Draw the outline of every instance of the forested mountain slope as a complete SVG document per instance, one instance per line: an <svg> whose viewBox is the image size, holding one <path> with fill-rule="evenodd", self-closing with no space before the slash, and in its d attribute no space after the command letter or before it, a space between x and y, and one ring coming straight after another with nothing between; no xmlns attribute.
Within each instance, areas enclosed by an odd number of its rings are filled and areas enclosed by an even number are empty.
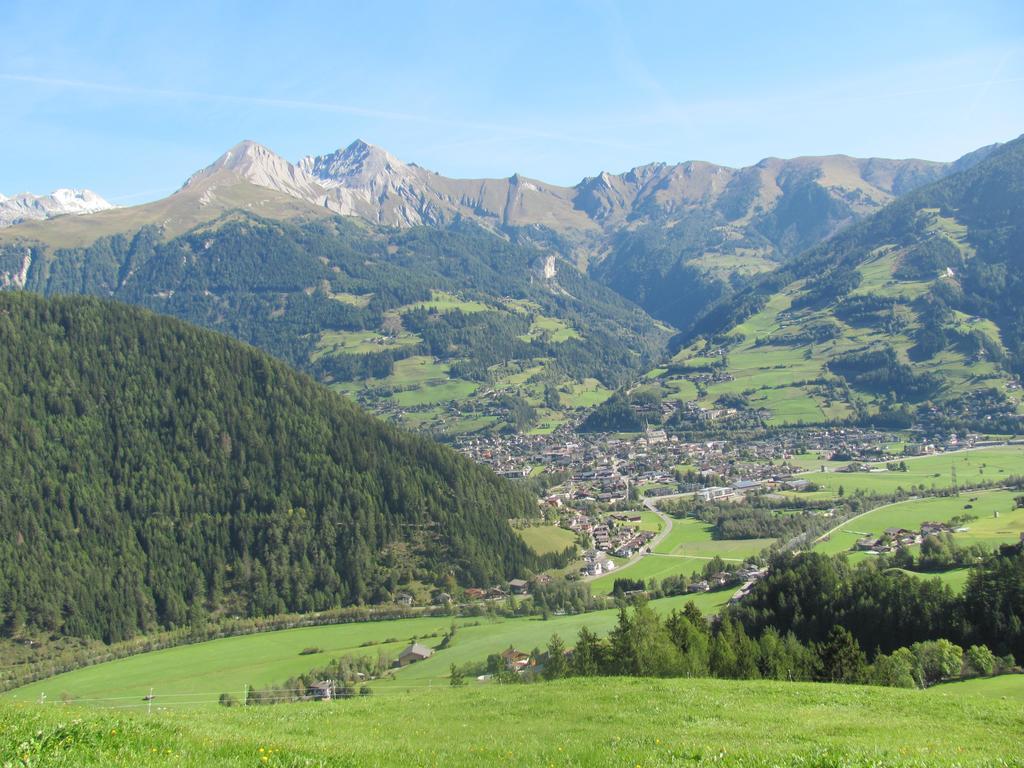
<svg viewBox="0 0 1024 768"><path fill-rule="evenodd" d="M669 334L639 309L562 261L465 222L443 228L384 229L336 215L313 221L278 221L235 210L168 241L157 227L145 227L130 235L103 236L85 248L56 248L32 239L0 246L0 273L19 277L10 284L45 294L84 293L112 297L222 331L261 347L404 424L437 432L495 429L553 428L578 407L629 380L659 355Z"/></svg>
<svg viewBox="0 0 1024 768"><path fill-rule="evenodd" d="M397 158L381 148L357 140L343 149L291 163L255 141L241 141L208 166L191 175L180 191L161 201L48 226L25 225L10 233L0 233L0 243L31 239L57 247L89 247L102 235L132 234L145 224L157 227L162 237L173 237L235 208L276 219L315 218L339 214L390 227L448 227L457 222L472 222L501 236L532 244L584 271L662 320L682 329L712 302L743 288L751 277L812 246L912 190L982 160L993 147L982 148L952 164L913 159L856 158L843 155L765 159L750 167L734 168L703 161L655 162L620 173L601 172L572 186L559 186L517 174L495 179L454 179Z"/></svg>
<svg viewBox="0 0 1024 768"><path fill-rule="evenodd" d="M463 584L486 584L542 566L514 533L506 519L535 515L536 501L526 492L428 439L400 432L267 355L226 337L122 304L81 297L45 299L26 293L0 293L0 573L0 623L10 635L28 629L115 641L140 631L200 621L205 614L257 615L385 600L396 590L443 583L452 576Z"/></svg>
<svg viewBox="0 0 1024 768"><path fill-rule="evenodd" d="M929 414L949 425L1013 432L1019 427L1020 391L1016 379L1024 370L1024 276L1024 141L1022 137L999 148L977 165L906 195L865 221L791 261L733 297L712 307L677 340L680 350L667 370L661 371L663 383L686 377L697 384L698 400L707 407L723 400L765 412L775 421L810 421L855 417L899 426Z"/></svg>

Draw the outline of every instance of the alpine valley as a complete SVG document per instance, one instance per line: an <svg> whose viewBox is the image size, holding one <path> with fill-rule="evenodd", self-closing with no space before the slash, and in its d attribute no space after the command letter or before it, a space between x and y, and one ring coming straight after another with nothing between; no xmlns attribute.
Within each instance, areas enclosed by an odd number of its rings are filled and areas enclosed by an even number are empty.
<svg viewBox="0 0 1024 768"><path fill-rule="evenodd" d="M754 419L775 423L852 419L909 400L897 392L890 398L843 375L842 361L810 371L791 364L807 351L796 338L767 340L768 332L745 340L761 371L770 351L771 388L734 384L743 357L726 354L739 340L707 342L751 295L763 296L801 264L820 264L851 238L905 206L1001 163L1013 146L988 146L951 163L838 156L768 159L741 170L700 162L645 165L617 175L602 173L565 188L522 177L471 180L446 178L359 140L333 153L289 162L261 145L246 140L188 179L176 194L146 205L17 224L0 231L0 283L45 294L82 293L119 299L234 335L275 355L400 424L440 434L506 431L548 432L581 421L592 408L647 374L669 407L645 417L648 421L679 420L740 400ZM963 393L954 380L978 351L950 334L989 339L986 374L1001 382L1001 317L962 313L944 316L945 354L961 362L937 366L927 395ZM926 282L962 265L933 262L923 245L907 255L891 253L870 279L909 282L921 289L910 295L888 283L891 302L864 312L890 312L910 335L917 332ZM830 334L844 354L871 343L864 330L820 302L808 334ZM965 265L974 254L972 227L943 208L922 231L957 246ZM908 358L910 344L892 351L923 376L923 350ZM868 280L855 289L877 303L884 292ZM663 365L671 338L683 356ZM794 406L790 384L798 380L802 405ZM773 373L782 364L795 371L782 380ZM707 368L729 385L707 379Z"/></svg>

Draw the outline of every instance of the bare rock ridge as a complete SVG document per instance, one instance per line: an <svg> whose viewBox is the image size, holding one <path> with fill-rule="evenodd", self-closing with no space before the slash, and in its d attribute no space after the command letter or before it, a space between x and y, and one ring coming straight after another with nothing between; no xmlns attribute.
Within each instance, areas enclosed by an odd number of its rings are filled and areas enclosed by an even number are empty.
<svg viewBox="0 0 1024 768"><path fill-rule="evenodd" d="M291 163L258 144L244 141L191 179L179 194L202 182L210 185L199 200L208 206L231 179L289 196L317 209L394 227L442 226L458 220L471 221L493 231L525 239L569 261L663 321L681 328L693 320L695 309L728 292L748 276L768 270L881 209L897 197L981 161L988 153L984 148L952 164L913 159L856 158L844 155L783 159L770 157L746 168L733 168L702 161L646 164L616 175L605 171L568 188L517 175L495 179L452 179L400 159L359 139L343 149Z"/></svg>
<svg viewBox="0 0 1024 768"><path fill-rule="evenodd" d="M192 190L205 185L207 190L232 183L239 178L258 186L284 193L313 203L322 197L323 189L312 177L299 167L294 165L262 145L247 140L239 143L220 156L214 163L192 175L185 183L181 191Z"/></svg>
<svg viewBox="0 0 1024 768"><path fill-rule="evenodd" d="M572 187L563 187L516 175L501 179L453 179L402 161L378 147L359 140L328 154L305 157L294 164L252 141L241 142L187 181L185 188L227 173L261 187L276 190L340 214L357 216L373 222L397 227L445 223L460 217L474 219L488 227L546 226L558 232L582 236L635 226L647 220L670 219L682 211L713 208L728 223L739 223L771 212L790 189L811 183L858 217L873 212L900 194L944 176L969 159L965 158L956 164L918 160L860 159L841 155L787 159L766 158L755 165L738 169L695 160L676 164L653 163L618 174L603 172Z"/></svg>
<svg viewBox="0 0 1024 768"><path fill-rule="evenodd" d="M62 215L71 214L76 215L94 213L112 208L113 205L91 190L85 189L71 189L61 188L48 195L36 195L29 193L22 193L8 197L0 194L0 227L6 227L32 220L43 220Z"/></svg>

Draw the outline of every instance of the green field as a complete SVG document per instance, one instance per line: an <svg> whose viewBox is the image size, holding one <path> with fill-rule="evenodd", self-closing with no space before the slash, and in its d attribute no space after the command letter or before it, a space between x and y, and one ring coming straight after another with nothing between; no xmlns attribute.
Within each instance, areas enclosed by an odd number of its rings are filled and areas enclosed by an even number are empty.
<svg viewBox="0 0 1024 768"><path fill-rule="evenodd" d="M946 571L938 572L918 572L901 569L895 569L906 574L918 578L937 578L945 584L947 584L953 591L958 593L962 591L966 585L969 574L971 569L966 567L961 568L953 568Z"/></svg>
<svg viewBox="0 0 1024 768"><path fill-rule="evenodd" d="M596 406L605 401L613 393L596 379L589 378L581 382L568 385L570 392L560 392L560 401L563 407L572 408L587 408Z"/></svg>
<svg viewBox="0 0 1024 768"><path fill-rule="evenodd" d="M614 587L614 583L617 578L626 578L634 580L643 580L646 584L651 578L659 581L670 576L689 576L695 572L700 572L708 561L703 558L651 554L640 557L638 561L626 568L618 569L594 579L591 583L592 592L597 595L610 594ZM718 593L703 593L707 594L717 594L720 601L716 608L725 603L735 590L731 589Z"/></svg>
<svg viewBox="0 0 1024 768"><path fill-rule="evenodd" d="M646 509L640 511L641 521L638 528L642 531L660 532L663 526L662 518L657 514Z"/></svg>
<svg viewBox="0 0 1024 768"><path fill-rule="evenodd" d="M392 396L392 400L400 406L409 407L437 404L467 398L475 392L479 385L475 383L458 379L446 380L448 381L424 382L414 389L396 393Z"/></svg>
<svg viewBox="0 0 1024 768"><path fill-rule="evenodd" d="M0 764L15 766L261 766L434 766L455 768L486 765L538 767L627 766L678 766L860 768L1022 766L1020 734L1024 728L1024 707L1018 702L971 695L953 697L931 692L822 684L716 680L597 678L528 685L419 688L344 701L226 709L162 711L146 716L145 710L103 711L57 705L0 706Z"/></svg>
<svg viewBox="0 0 1024 768"><path fill-rule="evenodd" d="M981 696L1003 700L1010 700L1024 704L1024 674L1004 675L991 678L979 678L942 684L928 689L929 695L959 698L968 695Z"/></svg>
<svg viewBox="0 0 1024 768"><path fill-rule="evenodd" d="M562 551L576 542L576 536L573 532L556 525L534 526L517 530L519 535L531 549L540 554Z"/></svg>
<svg viewBox="0 0 1024 768"><path fill-rule="evenodd" d="M534 318L527 333L519 337L527 342L546 337L548 341L555 343L581 337L577 331L560 319L539 315Z"/></svg>
<svg viewBox="0 0 1024 768"><path fill-rule="evenodd" d="M432 296L431 300L403 306L397 311L404 312L419 309L433 310L441 313L458 310L464 313L472 313L486 311L491 308L480 302L462 299L452 294L435 290L431 292Z"/></svg>
<svg viewBox="0 0 1024 768"><path fill-rule="evenodd" d="M929 521L946 522L955 516L973 514L979 518L964 524L966 531L955 533L955 540L964 545L978 544L994 549L1000 544L1018 542L1024 529L1024 509L1014 509L1014 499L1020 493L1011 491L962 492L959 497L932 497L912 500L884 506L853 519L831 534L829 539L818 542L813 549L829 555L850 550L858 539L868 535L878 536L891 527L919 530L921 524Z"/></svg>
<svg viewBox="0 0 1024 768"><path fill-rule="evenodd" d="M365 308L373 297L374 293L359 294L355 294L344 292L328 292L330 298L355 307Z"/></svg>
<svg viewBox="0 0 1024 768"><path fill-rule="evenodd" d="M417 344L423 340L417 335L410 333L403 333L397 336L387 336L374 331L324 331L320 335L316 348L309 358L314 362L325 356L340 354L364 354L389 350Z"/></svg>
<svg viewBox="0 0 1024 768"><path fill-rule="evenodd" d="M908 472L886 472L884 463L870 465L881 470L876 472L813 472L799 475L803 478L815 483L831 496L836 494L841 485L847 493L857 490L879 493L891 493L900 487L909 490L923 484L926 489L952 487L952 467L956 467L958 485L962 487L973 483L1006 480L1009 476L1024 474L1024 446L1001 446L997 447L977 449L906 459Z"/></svg>
<svg viewBox="0 0 1024 768"><path fill-rule="evenodd" d="M673 519L673 528L666 538L654 549L656 553L707 559L717 556L727 560L742 560L757 554L773 543L775 539L756 539L714 540L711 534L712 526L701 521L691 518Z"/></svg>
<svg viewBox="0 0 1024 768"><path fill-rule="evenodd" d="M233 637L158 651L71 671L1 695L0 700L35 701L43 692L51 700L67 696L105 706L134 701L153 689L163 700L214 704L221 691L241 696L246 685L263 686L281 682L344 655L376 657L380 651L392 658L415 637L434 648L454 621L458 630L450 645L431 658L397 671L395 681L380 681L374 684L385 689L417 684L445 685L450 665L485 661L487 656L513 645L528 651L546 644L551 635L557 632L571 645L582 625L603 634L613 627L617 619L616 609L574 615L518 618L418 618L301 628ZM705 593L691 598L705 613L717 610L730 593ZM673 597L652 602L661 613L685 606L689 597ZM320 648L319 654L299 655L305 648Z"/></svg>

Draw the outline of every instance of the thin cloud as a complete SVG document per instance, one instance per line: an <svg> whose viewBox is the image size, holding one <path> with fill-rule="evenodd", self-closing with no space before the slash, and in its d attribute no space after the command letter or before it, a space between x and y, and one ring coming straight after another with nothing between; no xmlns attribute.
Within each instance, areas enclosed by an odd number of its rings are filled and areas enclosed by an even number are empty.
<svg viewBox="0 0 1024 768"><path fill-rule="evenodd" d="M498 132L521 137L539 138L569 143L583 143L592 145L621 148L627 145L589 137L527 127L481 122L455 120L330 102L210 93L197 91L165 89L19 74L0 73L0 80L55 87L161 99L204 101L213 103L244 104L277 109L315 111L397 122L407 122L480 131Z"/></svg>

